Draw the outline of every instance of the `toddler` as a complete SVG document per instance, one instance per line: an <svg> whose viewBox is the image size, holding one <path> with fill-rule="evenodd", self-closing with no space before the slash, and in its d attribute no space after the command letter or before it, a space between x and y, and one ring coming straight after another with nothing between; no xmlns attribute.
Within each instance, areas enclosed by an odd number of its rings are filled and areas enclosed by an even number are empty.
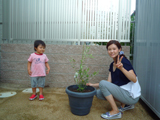
<svg viewBox="0 0 160 120"><path fill-rule="evenodd" d="M33 99L37 98L36 89L37 85L39 88L39 100L43 100L44 98L43 94L41 93L43 93L43 89L45 84L45 78L46 74L49 74L50 68L48 62L49 60L45 54L43 54L45 50L46 45L45 44L42 40L36 40L34 43L34 47L35 53L32 53L28 59L28 74L30 75L31 81L31 85L33 94L32 95L29 99L30 100L35 100ZM47 71L46 69L47 67Z"/></svg>

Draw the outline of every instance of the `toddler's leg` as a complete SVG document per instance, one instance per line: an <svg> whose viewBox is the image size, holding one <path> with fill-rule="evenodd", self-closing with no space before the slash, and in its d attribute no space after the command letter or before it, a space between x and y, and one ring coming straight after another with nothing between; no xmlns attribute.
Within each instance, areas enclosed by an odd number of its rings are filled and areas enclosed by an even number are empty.
<svg viewBox="0 0 160 120"><path fill-rule="evenodd" d="M31 77L30 80L31 78L31 83L32 91L35 96L36 92L37 82L37 77Z"/></svg>
<svg viewBox="0 0 160 120"><path fill-rule="evenodd" d="M42 95L43 93L43 88L41 87L39 87L39 94Z"/></svg>
<svg viewBox="0 0 160 120"><path fill-rule="evenodd" d="M35 96L36 94L36 88L32 88L32 91Z"/></svg>
<svg viewBox="0 0 160 120"><path fill-rule="evenodd" d="M29 100L33 100L37 98L36 90L36 86L35 88L32 88L32 91L33 93L29 99Z"/></svg>
<svg viewBox="0 0 160 120"><path fill-rule="evenodd" d="M36 90L37 82L37 78L35 77L31 77L31 85L33 94L32 95L29 99L29 100L33 100L37 97Z"/></svg>
<svg viewBox="0 0 160 120"><path fill-rule="evenodd" d="M43 100L44 99L43 92L43 88L41 87L39 87L40 95L39 96L39 100Z"/></svg>
<svg viewBox="0 0 160 120"><path fill-rule="evenodd" d="M38 77L38 81L39 91L40 92L39 95L39 100L43 100L44 98L43 94L43 90L45 83L45 76L41 76L43 77Z"/></svg>
<svg viewBox="0 0 160 120"><path fill-rule="evenodd" d="M42 77L38 77L38 82L37 80L39 89L39 94L42 95L43 94L43 90L45 83L45 77L43 75Z"/></svg>

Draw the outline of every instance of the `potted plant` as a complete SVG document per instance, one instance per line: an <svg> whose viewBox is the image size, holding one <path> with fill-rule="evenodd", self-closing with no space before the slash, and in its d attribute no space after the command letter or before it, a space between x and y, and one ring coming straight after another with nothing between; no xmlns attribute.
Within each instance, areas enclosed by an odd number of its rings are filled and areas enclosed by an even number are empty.
<svg viewBox="0 0 160 120"><path fill-rule="evenodd" d="M67 95L68 93L70 107L73 114L82 116L83 115L87 115L90 111L90 109L92 105L93 97L96 93L96 89L95 88L90 86L86 86L86 83L96 75L98 74L98 72L94 72L91 74L89 73L89 69L85 63L85 60L88 58L93 58L92 54L88 54L89 52L90 47L86 46L87 47L83 46L82 57L80 61L80 66L77 70L76 67L77 63L76 63L75 59L70 60L72 66L75 70L74 80L75 80L76 85L72 85L67 87L66 90Z"/></svg>

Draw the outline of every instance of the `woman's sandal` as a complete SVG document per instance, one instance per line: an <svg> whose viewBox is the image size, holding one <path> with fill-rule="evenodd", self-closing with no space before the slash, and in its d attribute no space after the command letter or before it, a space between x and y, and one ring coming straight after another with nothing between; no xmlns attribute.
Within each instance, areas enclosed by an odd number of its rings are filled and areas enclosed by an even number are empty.
<svg viewBox="0 0 160 120"><path fill-rule="evenodd" d="M125 105L124 109L121 105L119 108L118 108L120 112L123 112L127 110L134 109L134 105Z"/></svg>
<svg viewBox="0 0 160 120"><path fill-rule="evenodd" d="M117 119L122 117L122 113L120 112L116 114L112 115L110 115L110 112L105 112L107 113L101 114L101 116L102 118L107 119Z"/></svg>

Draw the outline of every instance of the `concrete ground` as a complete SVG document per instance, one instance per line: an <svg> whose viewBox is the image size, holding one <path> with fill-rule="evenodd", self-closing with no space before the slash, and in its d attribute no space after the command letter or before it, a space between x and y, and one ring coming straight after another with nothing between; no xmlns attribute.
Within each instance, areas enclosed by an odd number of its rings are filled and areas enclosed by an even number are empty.
<svg viewBox="0 0 160 120"><path fill-rule="evenodd" d="M28 98L32 95L29 93L23 93L22 91L27 88L23 86L12 84L4 83L0 83L0 92L12 92L14 91L18 93L14 96L6 98L0 98L0 120L79 120L83 119L84 120L103 120L100 116L101 114L106 112L110 110L111 108L107 101L103 100L100 100L95 97L94 97L90 113L89 114L85 116L81 116L73 115L70 110L67 93L66 95L65 90L65 88L52 88L48 87L44 88L44 95L45 99L43 101L39 101L38 98L33 101L29 101L29 99ZM123 112L123 116L120 120L158 120L159 118L146 106L142 100L140 100L135 106L134 110L130 110ZM118 102L117 105L119 105Z"/></svg>

